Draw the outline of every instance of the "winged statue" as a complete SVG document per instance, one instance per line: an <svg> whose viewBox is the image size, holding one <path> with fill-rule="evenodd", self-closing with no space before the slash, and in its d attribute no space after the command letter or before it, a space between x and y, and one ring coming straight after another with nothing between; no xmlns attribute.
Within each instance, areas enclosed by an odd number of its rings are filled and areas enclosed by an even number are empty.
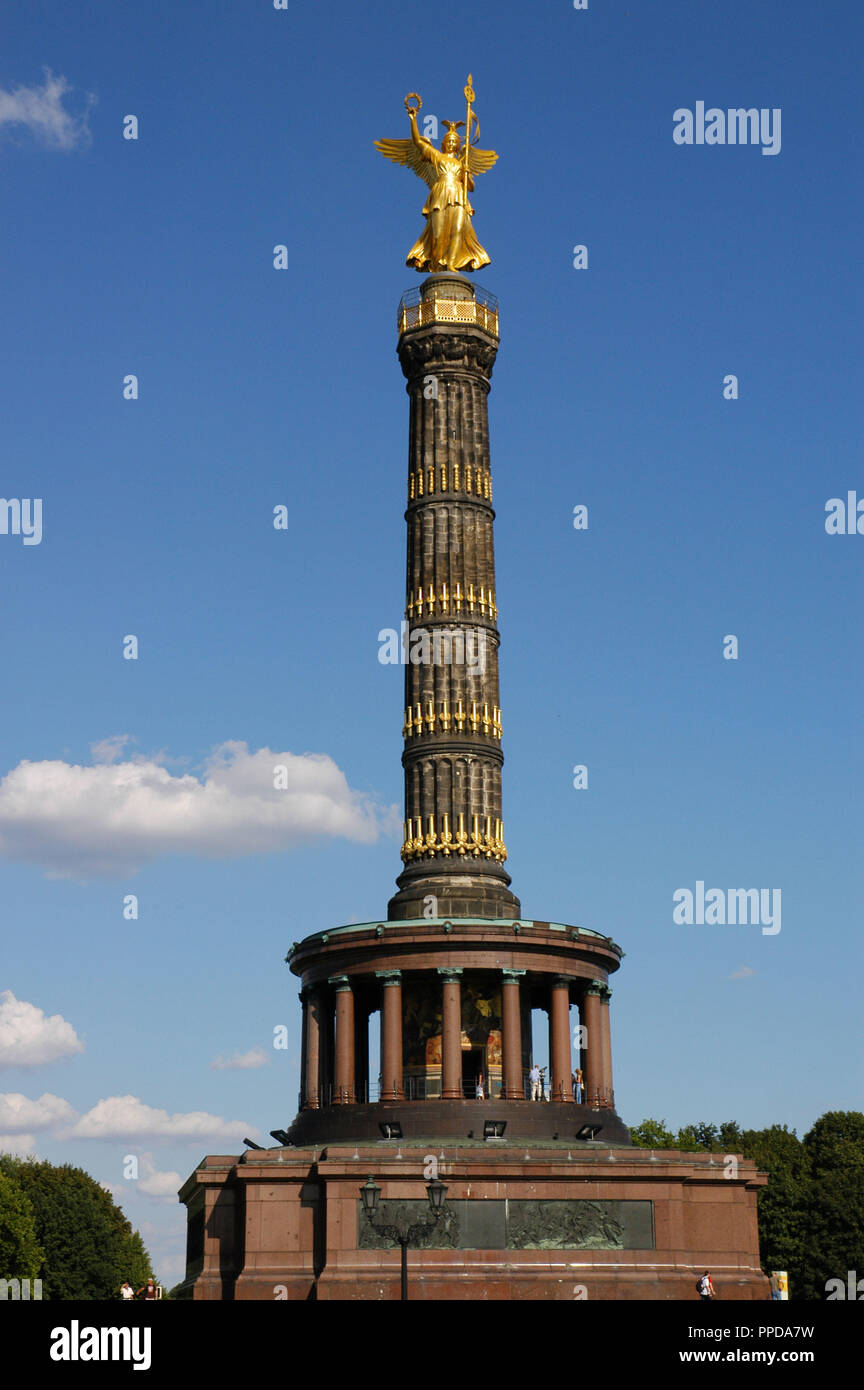
<svg viewBox="0 0 864 1390"><path fill-rule="evenodd" d="M439 149L418 132L417 115L422 103L417 93L409 93L404 100L412 131L409 139L378 139L374 145L386 158L407 166L427 184L430 191L422 210L427 220L424 232L409 252L405 263L421 272L476 270L490 263L490 258L475 236L471 219L474 211L467 196L475 187L474 178L491 168L498 158L496 151L481 149L471 143L472 133L480 133L472 107L474 95L470 75L464 92L468 103L466 122L444 121L447 128ZM459 134L459 128L464 126L466 133L464 143Z"/></svg>

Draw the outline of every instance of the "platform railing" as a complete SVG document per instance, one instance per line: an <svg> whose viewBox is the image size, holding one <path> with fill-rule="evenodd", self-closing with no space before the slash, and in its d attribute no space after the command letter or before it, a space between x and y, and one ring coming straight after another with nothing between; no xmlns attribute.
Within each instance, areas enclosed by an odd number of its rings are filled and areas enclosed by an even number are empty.
<svg viewBox="0 0 864 1390"><path fill-rule="evenodd" d="M398 314L398 329L400 333L434 323L463 324L480 327L495 337L499 336L498 299L478 286L473 286L474 294L470 297L457 297L442 284L440 293L422 294L419 288L408 291L401 297Z"/></svg>
<svg viewBox="0 0 864 1390"><path fill-rule="evenodd" d="M315 1109L338 1104L372 1104L397 1101L441 1101L441 1078L405 1077L400 1091L395 1080L388 1085L381 1080L359 1084L352 1088L339 1091L331 1084L324 1086L310 1099ZM490 1091L488 1082L484 1083L482 1096L477 1095L477 1082L462 1079L462 1099L476 1099L486 1101L504 1100L502 1082L494 1077ZM582 1091L581 1105L591 1109L614 1109L614 1092L611 1087L594 1087ZM566 1097L562 1086L559 1094L550 1093L548 1082L534 1103L553 1100L564 1101ZM529 1074L525 1071L522 1083L523 1099L530 1102L532 1089ZM306 1096L301 1092L298 1097L298 1110L309 1107Z"/></svg>

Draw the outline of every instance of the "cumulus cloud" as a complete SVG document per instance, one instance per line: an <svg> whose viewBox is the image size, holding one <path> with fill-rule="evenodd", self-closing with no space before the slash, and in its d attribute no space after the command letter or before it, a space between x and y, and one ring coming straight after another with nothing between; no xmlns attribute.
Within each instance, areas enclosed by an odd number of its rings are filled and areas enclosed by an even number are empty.
<svg viewBox="0 0 864 1390"><path fill-rule="evenodd" d="M745 965L742 965L735 971L726 978L733 980L748 978L754 976L756 973L755 969Z"/></svg>
<svg viewBox="0 0 864 1390"><path fill-rule="evenodd" d="M16 998L11 990L5 990L0 995L0 1067L26 1067L42 1065L84 1051L84 1046L73 1026L58 1014L47 1016L42 1009L30 1003Z"/></svg>
<svg viewBox="0 0 864 1390"><path fill-rule="evenodd" d="M60 1125L69 1125L76 1121L77 1113L64 1099L46 1092L37 1100L31 1100L20 1093L0 1093L0 1132L7 1134L20 1134L29 1138L31 1132L53 1129Z"/></svg>
<svg viewBox="0 0 864 1390"><path fill-rule="evenodd" d="M127 741L125 734L93 746L99 761L89 767L59 761L23 761L0 781L0 858L37 863L54 877L126 876L160 856L182 854L226 858L285 851L316 838L338 837L368 843L399 828L397 808L383 808L349 787L345 775L328 755L279 752L264 748L252 753L244 742L230 741L213 750L200 775L174 775L154 757L137 756L122 762L111 761Z"/></svg>
<svg viewBox="0 0 864 1390"><path fill-rule="evenodd" d="M142 1153L140 1159L142 1175L136 1185L137 1191L147 1196L176 1203L178 1191L184 1180L177 1171L159 1171L150 1153Z"/></svg>
<svg viewBox="0 0 864 1390"><path fill-rule="evenodd" d="M18 1157L23 1157L35 1154L35 1136L31 1134L8 1135L0 1134L0 1154L7 1154Z"/></svg>
<svg viewBox="0 0 864 1390"><path fill-rule="evenodd" d="M88 121L89 111L95 99L91 94L74 102L81 110L74 110L69 99L73 89L62 75L56 76L47 67L43 72L42 86L19 86L6 90L0 86L0 134L10 130L29 132L40 144L65 151L89 144L91 138Z"/></svg>
<svg viewBox="0 0 864 1390"><path fill-rule="evenodd" d="M217 1057L210 1065L211 1069L217 1070L230 1069L254 1069L265 1065L270 1061L267 1053L262 1047L256 1047L244 1053L235 1053L227 1058Z"/></svg>
<svg viewBox="0 0 864 1390"><path fill-rule="evenodd" d="M145 1138L172 1139L177 1141L215 1138L234 1139L257 1133L246 1122L229 1121L205 1112L169 1113L165 1110L151 1107L132 1095L104 1098L78 1119L66 1132L65 1138L106 1139L128 1139ZM0 1108L0 1128L4 1124Z"/></svg>

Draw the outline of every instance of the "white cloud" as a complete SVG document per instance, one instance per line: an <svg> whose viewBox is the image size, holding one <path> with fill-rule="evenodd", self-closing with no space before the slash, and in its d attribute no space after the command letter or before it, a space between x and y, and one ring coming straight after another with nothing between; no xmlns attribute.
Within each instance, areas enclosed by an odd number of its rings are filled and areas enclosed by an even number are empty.
<svg viewBox="0 0 864 1390"><path fill-rule="evenodd" d="M89 767L60 761L22 762L0 781L0 858L39 863L52 877L125 876L160 856L181 854L228 858L285 851L316 838L337 837L368 843L398 828L397 808L384 809L350 788L343 773L328 755L279 752L264 748L251 754L243 741L222 743L207 759L201 779L190 774L174 775L156 759L139 756L123 762L107 762L103 759L119 752L117 736L93 747L101 761ZM285 790L274 789L274 768L284 767Z"/></svg>
<svg viewBox="0 0 864 1390"><path fill-rule="evenodd" d="M73 1026L58 1014L46 1016L43 1010L30 1003L16 998L11 990L5 990L0 995L0 1066L14 1066L25 1067L42 1065L84 1051L84 1046Z"/></svg>
<svg viewBox="0 0 864 1390"><path fill-rule="evenodd" d="M94 764L111 764L115 762L128 744L135 741L129 734L120 734L107 737L90 745L90 749Z"/></svg>
<svg viewBox="0 0 864 1390"><path fill-rule="evenodd" d="M65 1138L120 1139L155 1138L159 1139L190 1140L218 1138L238 1139L257 1133L256 1129L241 1121L229 1121L205 1112L176 1113L172 1116L166 1111L148 1106L137 1097L127 1095L110 1097L100 1101L80 1118L66 1131Z"/></svg>
<svg viewBox="0 0 864 1390"><path fill-rule="evenodd" d="M0 1134L0 1153L8 1154L21 1157L34 1154L35 1150L35 1136L31 1134L8 1135Z"/></svg>
<svg viewBox="0 0 864 1390"><path fill-rule="evenodd" d="M59 1125L70 1125L78 1118L75 1111L64 1099L45 1092L39 1099L34 1101L19 1093L0 1094L0 1132L11 1134L52 1129Z"/></svg>
<svg viewBox="0 0 864 1390"><path fill-rule="evenodd" d="M266 1065L270 1059L264 1048L256 1047L244 1053L234 1053L229 1058L217 1057L210 1065L211 1069L217 1070L230 1069L252 1069Z"/></svg>
<svg viewBox="0 0 864 1390"><path fill-rule="evenodd" d="M46 67L42 86L21 86L8 90L0 87L0 133L6 127L22 128L30 132L40 143L56 149L68 150L90 143L88 112L95 99L91 94L83 99L83 110L76 113L65 104L65 99L73 89L62 75L56 76Z"/></svg>
<svg viewBox="0 0 864 1390"><path fill-rule="evenodd" d="M136 1183L137 1191L147 1196L162 1200L177 1201L177 1193L184 1180L179 1173L172 1171L159 1171L150 1153L141 1153L141 1167L143 1174Z"/></svg>
<svg viewBox="0 0 864 1390"><path fill-rule="evenodd" d="M748 978L754 976L756 973L755 969L745 965L742 965L735 971L726 978L733 980Z"/></svg>

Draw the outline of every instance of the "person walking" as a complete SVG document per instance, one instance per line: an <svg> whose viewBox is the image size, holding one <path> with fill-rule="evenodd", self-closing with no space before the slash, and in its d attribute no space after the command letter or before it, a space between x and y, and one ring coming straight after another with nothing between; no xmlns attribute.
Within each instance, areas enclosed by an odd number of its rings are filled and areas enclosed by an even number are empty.
<svg viewBox="0 0 864 1390"><path fill-rule="evenodd" d="M701 1301L708 1301L715 1296L714 1286L709 1272L706 1270L697 1282L697 1288Z"/></svg>

